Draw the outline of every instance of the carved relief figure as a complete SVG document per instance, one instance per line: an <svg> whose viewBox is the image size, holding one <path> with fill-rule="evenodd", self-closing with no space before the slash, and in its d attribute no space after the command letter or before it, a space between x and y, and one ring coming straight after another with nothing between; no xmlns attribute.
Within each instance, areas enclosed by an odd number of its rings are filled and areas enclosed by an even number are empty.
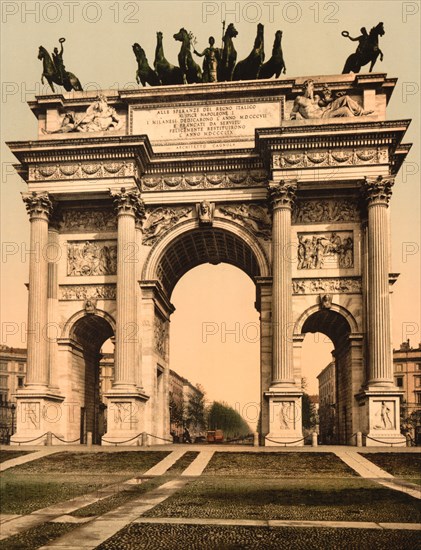
<svg viewBox="0 0 421 550"><path fill-rule="evenodd" d="M155 349L161 357L166 358L166 343L168 334L167 325L165 321L159 317L155 317L154 331Z"/></svg>
<svg viewBox="0 0 421 550"><path fill-rule="evenodd" d="M232 218L241 222L258 237L261 237L267 240L271 238L271 219L267 209L259 205L249 204L240 204L242 205L230 206L223 206L218 209L224 214Z"/></svg>
<svg viewBox="0 0 421 550"><path fill-rule="evenodd" d="M201 225L211 225L213 221L214 208L214 204L208 203L210 202L205 200L200 203L196 205L197 213L198 213L199 221Z"/></svg>
<svg viewBox="0 0 421 550"><path fill-rule="evenodd" d="M116 285L112 284L106 284L104 285L64 285L59 287L61 292L60 299L63 300L95 300L95 304L98 299L107 300L116 300Z"/></svg>
<svg viewBox="0 0 421 550"><path fill-rule="evenodd" d="M115 244L105 243L98 244L98 242L86 241L84 244L80 242L69 242L67 260L67 276L84 276L107 275L112 275L116 274L117 264L117 247Z"/></svg>
<svg viewBox="0 0 421 550"><path fill-rule="evenodd" d="M293 223L300 224L300 223L335 222L342 221L347 222L354 221L358 221L359 217L359 212L356 202L351 200L310 200L306 201L297 202L294 206L292 219Z"/></svg>
<svg viewBox="0 0 421 550"><path fill-rule="evenodd" d="M349 278L319 279L293 279L293 292L296 294L318 294L320 291L334 293L361 293L361 281L359 278L353 279Z"/></svg>
<svg viewBox="0 0 421 550"><path fill-rule="evenodd" d="M394 429L394 422L391 417L392 410L391 409L388 402L382 400L380 407L375 416L380 417L378 422L374 427L374 429L385 430Z"/></svg>
<svg viewBox="0 0 421 550"><path fill-rule="evenodd" d="M280 421L280 429L289 429L290 416L291 410L291 403L285 401L281 403L281 407L279 415Z"/></svg>
<svg viewBox="0 0 421 550"><path fill-rule="evenodd" d="M117 221L112 209L102 209L104 210L88 209L83 210L75 209L64 209L61 213L60 231L97 231L116 230L117 226Z"/></svg>
<svg viewBox="0 0 421 550"><path fill-rule="evenodd" d="M52 131L42 130L44 134L48 134L74 132L94 132L109 131L118 129L121 123L120 119L114 108L110 107L105 96L101 93L96 100L88 107L85 114L77 117L73 111L66 112L59 128Z"/></svg>
<svg viewBox="0 0 421 550"><path fill-rule="evenodd" d="M336 232L332 232L330 235L326 233L315 233L317 234L301 233L298 234L297 269L323 269L324 267L333 268L353 268L353 239L351 232L341 232L342 237ZM329 265L325 266L326 262Z"/></svg>
<svg viewBox="0 0 421 550"><path fill-rule="evenodd" d="M310 79L304 82L304 94L296 97L290 116L292 120L296 119L298 114L304 119L316 119L327 118L346 117L365 116L370 114L374 111L366 111L354 100L342 92L338 92L334 95L326 84L319 95L314 93L314 81Z"/></svg>
<svg viewBox="0 0 421 550"><path fill-rule="evenodd" d="M174 208L160 207L153 210L149 215L143 227L143 240L144 244L152 244L168 229L176 224L181 219L188 216L191 210L190 208Z"/></svg>

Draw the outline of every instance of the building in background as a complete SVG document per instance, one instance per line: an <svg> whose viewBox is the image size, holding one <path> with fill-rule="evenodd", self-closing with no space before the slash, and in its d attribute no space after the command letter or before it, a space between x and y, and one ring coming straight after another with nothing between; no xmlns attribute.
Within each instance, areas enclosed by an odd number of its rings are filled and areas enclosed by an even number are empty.
<svg viewBox="0 0 421 550"><path fill-rule="evenodd" d="M27 350L22 348L12 348L5 346L0 346L0 443L8 443L14 429L16 405L15 393L19 389L24 387L26 374L26 364ZM187 415L190 403L194 398L203 397L203 393L188 380L170 369L170 418L171 432L182 438L184 428L187 424ZM112 387L114 376L114 353L101 353L99 384L100 401L103 402L102 396L108 392ZM106 415L101 413L99 422L102 423L99 427L101 434L106 432ZM191 432L192 437L199 435L193 428Z"/></svg>
<svg viewBox="0 0 421 550"><path fill-rule="evenodd" d="M421 444L421 342L416 349L411 347L409 339L401 344L399 349L393 351L394 376L396 385L403 391L401 403L401 421L403 429L419 444Z"/></svg>
<svg viewBox="0 0 421 550"><path fill-rule="evenodd" d="M321 444L333 444L337 442L336 417L336 371L335 362L333 359L320 373L317 377L319 382L319 426L320 440Z"/></svg>

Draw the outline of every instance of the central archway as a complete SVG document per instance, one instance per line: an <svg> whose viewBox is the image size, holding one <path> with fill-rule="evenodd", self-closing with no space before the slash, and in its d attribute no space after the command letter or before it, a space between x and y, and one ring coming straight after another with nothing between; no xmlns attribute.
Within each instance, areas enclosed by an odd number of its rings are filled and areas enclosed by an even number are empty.
<svg viewBox="0 0 421 550"><path fill-rule="evenodd" d="M256 286L256 309L260 312L261 298L261 279L267 280L270 276L270 270L266 252L257 238L246 229L228 220L214 218L212 226L201 227L195 219L179 224L166 234L153 246L146 260L141 284L143 297L143 336L142 353L144 373L149 372L146 390L152 395L158 395L158 405L150 415L148 427L152 432L162 436L168 433L169 385L168 377L162 377L161 373L169 372L169 335L170 317L174 309L170 301L174 289L179 280L188 272L198 266L208 263L215 265L224 263L237 267L249 277ZM271 375L271 354L268 354L270 336L266 326L264 331L260 330L260 387L259 392L261 405L264 406L263 393L267 388ZM148 331L146 327L154 327L154 331ZM163 418L164 426L160 423Z"/></svg>

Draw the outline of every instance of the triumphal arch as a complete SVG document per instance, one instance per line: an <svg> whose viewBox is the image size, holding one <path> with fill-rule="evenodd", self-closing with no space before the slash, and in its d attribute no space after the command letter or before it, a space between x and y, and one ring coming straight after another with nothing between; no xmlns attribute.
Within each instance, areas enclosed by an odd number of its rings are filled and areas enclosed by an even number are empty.
<svg viewBox="0 0 421 550"><path fill-rule="evenodd" d="M122 91L79 92L39 96L29 104L38 122L38 139L8 144L19 161L16 169L29 186L24 198L31 226L31 259L29 281L28 373L25 387L17 393L19 412L14 443L41 442L51 433L53 444L78 440L84 430L93 434L94 442L136 444L142 431L153 435L157 444L169 438L169 337L172 311L171 294L179 278L199 264L227 262L242 269L256 284L256 307L260 314L261 445L302 444L300 349L306 332L323 332L333 341L337 375L337 427L341 443L354 443L353 434L362 432L366 445L403 443L399 422L399 391L393 380L389 294L396 277L389 272L389 205L395 178L410 147L401 143L410 121L386 119L387 106L397 80L382 74L351 74L337 76L165 86ZM115 364L113 386L105 395L107 426L101 433L98 366L101 346L109 337L115 340Z"/></svg>

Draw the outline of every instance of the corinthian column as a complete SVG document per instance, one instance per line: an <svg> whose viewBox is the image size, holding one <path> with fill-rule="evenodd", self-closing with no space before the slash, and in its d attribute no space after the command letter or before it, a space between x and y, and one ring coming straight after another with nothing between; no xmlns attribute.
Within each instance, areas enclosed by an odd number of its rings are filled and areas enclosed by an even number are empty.
<svg viewBox="0 0 421 550"><path fill-rule="evenodd" d="M394 183L394 179L380 176L376 178L366 178L363 189L367 201L368 215L368 332L369 366L369 386L376 385L393 384L389 292L389 229L387 208L392 193L391 189Z"/></svg>
<svg viewBox="0 0 421 550"><path fill-rule="evenodd" d="M140 336L136 307L136 266L139 261L139 250L137 249L135 223L137 219L144 217L144 205L139 192L136 188L128 190L122 188L120 192L112 194L117 211L118 223L117 270L117 320L115 354L115 371L113 389L122 390L135 390L136 382L135 372L136 362L136 352Z"/></svg>
<svg viewBox="0 0 421 550"><path fill-rule="evenodd" d="M30 194L22 194L30 219L30 251L29 284L28 321L27 348L27 368L26 385L28 389L47 391L49 380L48 357L48 343L46 335L48 314L47 292L48 288L48 260L46 253L48 242L48 228L49 220L52 210L52 203L47 193L34 193Z"/></svg>
<svg viewBox="0 0 421 550"><path fill-rule="evenodd" d="M293 373L293 344L291 336L292 318L292 285L290 247L291 239L291 209L295 196L297 185L296 181L289 181L270 185L269 191L273 207L272 238L272 260L273 280L272 303L272 325L273 329L272 342L273 347L272 386L290 386L294 384Z"/></svg>

